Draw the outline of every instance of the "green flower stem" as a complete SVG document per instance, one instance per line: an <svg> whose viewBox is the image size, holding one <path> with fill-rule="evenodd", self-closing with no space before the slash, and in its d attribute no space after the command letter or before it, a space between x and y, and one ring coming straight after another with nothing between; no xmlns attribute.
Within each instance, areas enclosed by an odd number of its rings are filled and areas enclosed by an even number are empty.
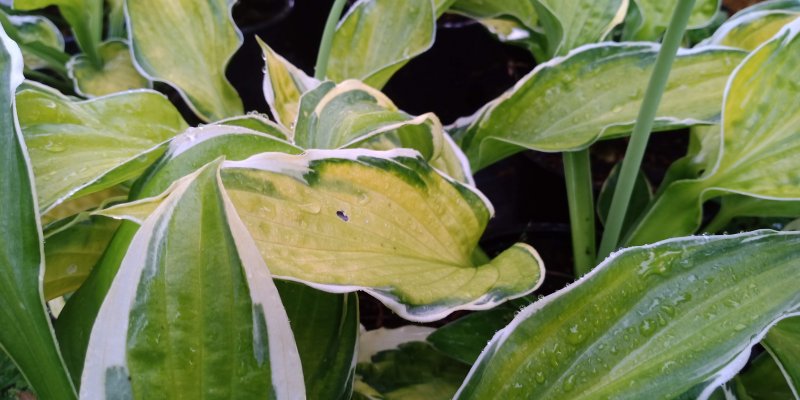
<svg viewBox="0 0 800 400"><path fill-rule="evenodd" d="M594 204L591 169L589 149L579 151L563 153L563 158L566 182L570 217L572 245L575 275L578 277L592 270L596 256Z"/></svg>
<svg viewBox="0 0 800 400"><path fill-rule="evenodd" d="M315 78L319 80L325 79L327 73L327 69L333 38L337 24L346 3L346 0L336 0L330 11L325 27L317 58L315 69Z"/></svg>
<svg viewBox="0 0 800 400"><path fill-rule="evenodd" d="M658 108L678 49L687 26L688 22L695 0L679 0L668 28L651 78L623 161L619 180L612 201L610 211L601 242L599 253L599 259L604 259L617 247L620 235L637 174L639 170Z"/></svg>

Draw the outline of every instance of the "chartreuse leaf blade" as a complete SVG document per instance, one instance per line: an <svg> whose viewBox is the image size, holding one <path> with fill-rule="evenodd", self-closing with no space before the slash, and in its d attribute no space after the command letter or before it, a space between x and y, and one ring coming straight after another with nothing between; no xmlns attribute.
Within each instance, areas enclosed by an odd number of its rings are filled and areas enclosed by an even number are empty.
<svg viewBox="0 0 800 400"><path fill-rule="evenodd" d="M99 67L102 61L98 53L98 49L102 38L103 14L103 0L13 0L14 9L29 11L51 6L57 6L63 17L69 24L81 50L86 54L93 63Z"/></svg>
<svg viewBox="0 0 800 400"><path fill-rule="evenodd" d="M68 60L68 56L64 53L65 43L63 36L57 26L51 21L43 16L29 15L8 15L0 10L0 21L10 38L18 44L22 51L25 67L32 69L38 69L48 67L60 72L64 63Z"/></svg>
<svg viewBox="0 0 800 400"><path fill-rule="evenodd" d="M257 40L265 57L265 75L263 83L264 96L276 121L283 126L293 129L296 121L300 106L300 100L303 94L319 85L319 81L307 75L273 50L259 38Z"/></svg>
<svg viewBox="0 0 800 400"><path fill-rule="evenodd" d="M132 91L81 102L73 101L64 97L40 91L25 90L17 94L18 107L20 114L20 125L30 150L37 186L40 206L45 212L67 199L99 191L136 177L165 151L163 143L184 130L187 126L180 114L162 94L150 91Z"/></svg>
<svg viewBox="0 0 800 400"><path fill-rule="evenodd" d="M222 189L218 174L218 161L177 182L165 199L137 232L103 303L93 328L82 377L81 398L91 399L124 396L141 399L162 398L207 398L212 394L227 398L304 398L302 369L289 322L267 268Z"/></svg>
<svg viewBox="0 0 800 400"><path fill-rule="evenodd" d="M541 300L521 312L511 324L493 338L470 373L457 398L462 399L502 398L592 399L597 398L673 398L706 381L706 393L732 377L745 363L752 347L776 321L798 311L800 296L796 290L800 277L799 234L760 231L732 236L678 238L647 246L627 249L613 255L575 284Z"/></svg>
<svg viewBox="0 0 800 400"><path fill-rule="evenodd" d="M774 200L793 201L800 200L800 159L795 156L800 147L800 136L797 128L800 124L800 88L794 80L800 72L800 20L796 20L749 55L732 76L726 90L722 121L722 139L715 165L710 168L698 179L673 182L663 191L627 239L628 244L650 243L667 237L692 233L698 228L702 215L701 203L708 199L721 195L733 193Z"/></svg>
<svg viewBox="0 0 800 400"><path fill-rule="evenodd" d="M762 343L769 351L783 373L795 397L800 396L800 316L783 320L771 329Z"/></svg>
<svg viewBox="0 0 800 400"><path fill-rule="evenodd" d="M337 27L333 40L327 73L329 79L339 82L349 79L358 79L375 88L380 89L387 83L391 76L411 59L424 52L433 45L435 33L436 10L432 0L409 0L401 2L390 0L360 0L353 5Z"/></svg>
<svg viewBox="0 0 800 400"><path fill-rule="evenodd" d="M94 97L107 95L128 90L143 88L150 88L153 84L138 72L133 64L129 48L126 42L121 40L112 40L102 43L98 48L98 52L103 62L101 67L96 67L87 56L81 54L73 57L67 65L70 76L73 80L76 92L86 97Z"/></svg>
<svg viewBox="0 0 800 400"><path fill-rule="evenodd" d="M796 11L780 10L770 10L749 13L737 18L733 18L722 25L720 27L711 38L708 39L707 43L740 48L748 51L752 51L762 44L770 39L776 34L786 25L800 17L800 12Z"/></svg>
<svg viewBox="0 0 800 400"><path fill-rule="evenodd" d="M630 0L587 0L573 1L551 0L535 0L534 4L539 20L544 28L548 43L548 51L551 56L558 56L565 55L570 51L583 45L594 43L604 40L614 27L624 21Z"/></svg>
<svg viewBox="0 0 800 400"><path fill-rule="evenodd" d="M75 390L67 374L52 331L48 314L43 301L41 278L43 274L42 235L32 174L22 135L19 131L14 103L16 87L23 81L23 59L19 48L0 28L0 109L0 168L3 172L0 181L0 324L0 349L8 354L40 397L50 399L75 399Z"/></svg>
<svg viewBox="0 0 800 400"><path fill-rule="evenodd" d="M604 44L580 48L566 56L540 65L524 78L510 91L489 103L474 116L456 123L457 136L475 171L526 148L540 151L555 152L583 149L597 140L622 136L632 130L658 51L658 46L638 43ZM666 130L698 124L709 124L717 121L720 113L723 93L728 77L747 53L729 49L705 49L680 51L673 67L655 124L655 130Z"/></svg>
<svg viewBox="0 0 800 400"><path fill-rule="evenodd" d="M208 121L212 121L243 114L243 104L236 91L225 76L225 70L230 59L242 43L241 33L233 22L230 9L235 2L227 0L178 0L167 2L156 0L131 0L126 2L126 11L130 40L135 61L140 70L151 79L166 82L177 89L198 117Z"/></svg>
<svg viewBox="0 0 800 400"><path fill-rule="evenodd" d="M675 9L676 2L668 2L657 0L632 0L632 10L626 24L624 34L624 40L646 41L658 41L666 30ZM697 0L690 16L688 24L688 29L695 29L705 27L711 22L722 4L722 0Z"/></svg>
<svg viewBox="0 0 800 400"><path fill-rule="evenodd" d="M355 150L309 151L300 156L277 154L262 154L241 162L225 162L222 174L226 189L275 276L301 281L326 291L345 292L362 289L375 296L405 318L420 321L436 320L458 309L485 309L507 299L521 296L537 288L542 278L542 263L535 250L519 243L485 265L474 265L471 256L492 212L488 203L477 191L444 177L428 166L416 151L399 149L383 152Z"/></svg>

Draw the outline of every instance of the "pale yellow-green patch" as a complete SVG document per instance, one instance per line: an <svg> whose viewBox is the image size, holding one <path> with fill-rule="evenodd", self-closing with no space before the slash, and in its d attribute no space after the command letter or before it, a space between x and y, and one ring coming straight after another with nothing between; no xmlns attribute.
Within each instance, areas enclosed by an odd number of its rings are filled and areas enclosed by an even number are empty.
<svg viewBox="0 0 800 400"><path fill-rule="evenodd" d="M257 38L264 54L265 62L265 75L263 85L263 89L265 97L275 120L283 126L293 130L299 109L301 96L318 85L319 81L308 76L301 70L276 53L265 43L261 39Z"/></svg>
<svg viewBox="0 0 800 400"><path fill-rule="evenodd" d="M81 54L74 56L68 65L69 72L74 82L76 92L87 97L96 97L133 89L148 88L152 86L151 82L137 71L132 62L130 51L126 42L119 40L103 42L98 49L103 63L101 68L96 68L86 56Z"/></svg>

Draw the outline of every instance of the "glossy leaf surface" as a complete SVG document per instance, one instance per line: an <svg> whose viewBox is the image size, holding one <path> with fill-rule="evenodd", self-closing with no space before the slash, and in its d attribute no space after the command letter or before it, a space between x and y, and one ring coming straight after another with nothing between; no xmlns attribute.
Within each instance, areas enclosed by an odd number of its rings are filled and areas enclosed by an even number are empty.
<svg viewBox="0 0 800 400"><path fill-rule="evenodd" d="M377 89L382 88L393 74L412 58L422 53L431 47L434 41L436 16L434 2L430 0L408 0L404 1L384 0L360 0L353 5L337 27L331 50L327 78L339 82L349 79L358 79Z"/></svg>
<svg viewBox="0 0 800 400"><path fill-rule="evenodd" d="M658 51L657 45L628 44L606 44L585 46L564 57L540 65L503 95L488 104L469 119L456 122L457 136L475 171L526 148L540 151L557 152L581 149L600 139L623 136L632 130ZM655 123L655 130L664 130L698 124L709 124L718 120L721 109L723 91L729 75L746 54L733 50L707 48L697 51L680 51L676 60Z"/></svg>
<svg viewBox="0 0 800 400"><path fill-rule="evenodd" d="M140 69L151 79L165 82L176 88L200 119L212 121L243 114L243 104L236 91L226 78L225 73L228 62L241 44L243 39L230 14L234 2L227 0L172 0L168 2L157 0L127 0L126 5L129 33L135 61Z"/></svg>
<svg viewBox="0 0 800 400"><path fill-rule="evenodd" d="M138 176L164 152L163 143L185 129L186 124L174 106L160 93L149 91L132 91L81 102L71 100L65 97L40 91L26 90L16 94L22 131L30 151L36 180L40 207L46 211L69 198L97 192Z"/></svg>
<svg viewBox="0 0 800 400"><path fill-rule="evenodd" d="M798 311L800 296L795 289L800 281L800 255L797 251L800 235L761 231L733 236L678 238L649 246L630 248L614 254L578 282L535 303L521 312L511 324L493 338L470 373L457 399L508 398L587 399L612 397L622 399L649 398L655 394L660 398L673 398L705 382L708 393L731 378L747 361L751 349L776 321Z"/></svg>

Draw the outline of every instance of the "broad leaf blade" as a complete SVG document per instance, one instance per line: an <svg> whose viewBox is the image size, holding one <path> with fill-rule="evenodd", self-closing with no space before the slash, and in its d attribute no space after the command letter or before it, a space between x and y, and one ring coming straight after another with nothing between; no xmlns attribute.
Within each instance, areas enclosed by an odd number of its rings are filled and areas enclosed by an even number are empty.
<svg viewBox="0 0 800 400"><path fill-rule="evenodd" d="M628 7L628 0L575 0L571 1L555 0L535 0L537 14L545 30L548 42L548 52L551 56L562 56L574 49L584 45L598 42L604 40L615 26L619 24L624 20Z"/></svg>
<svg viewBox="0 0 800 400"><path fill-rule="evenodd" d="M22 55L17 45L9 39L4 30L0 29L0 106L0 172L0 247L0 327L0 346L16 364L41 398L54 399L75 399L75 391L63 365L50 324L50 320L43 301L41 278L43 274L42 239L32 174L23 139L17 125L16 111L14 107L14 92L24 78L22 74L23 64Z"/></svg>
<svg viewBox="0 0 800 400"><path fill-rule="evenodd" d="M272 272L277 276L305 282L326 291L345 292L362 289L372 294L406 318L421 321L439 319L457 309L485 309L505 300L521 296L534 290L540 284L542 263L533 249L518 243L487 264L475 266L471 256L492 211L482 196L468 187L450 180L432 170L416 152L405 150L379 152L364 150L335 150L331 151L309 151L301 156L263 154L244 161L225 163L222 175L227 192L248 226Z"/></svg>
<svg viewBox="0 0 800 400"><path fill-rule="evenodd" d="M424 52L432 46L435 35L435 8L432 0L408 0L404 1L386 0L359 0L348 12L338 26L333 41L328 68L328 78L337 82L349 79L358 79L379 90L387 83L391 76L412 58Z"/></svg>
<svg viewBox="0 0 800 400"><path fill-rule="evenodd" d="M77 55L73 57L67 66L74 83L76 93L86 97L94 97L107 95L128 90L152 87L151 82L137 71L133 64L127 43L121 40L113 40L102 43L98 48L98 52L103 62L102 67L98 68L84 55Z"/></svg>
<svg viewBox="0 0 800 400"><path fill-rule="evenodd" d="M130 37L135 61L141 71L153 80L163 81L175 87L198 116L207 121L217 120L243 114L243 104L236 91L225 76L225 70L230 59L242 43L241 33L233 22L230 9L235 2L227 0L174 0L167 2L156 0L127 0L126 7Z"/></svg>
<svg viewBox="0 0 800 400"><path fill-rule="evenodd" d="M98 50L102 37L103 15L103 0L13 0L13 7L16 9L29 11L38 9L53 5L58 6L59 10L70 26L81 50L99 67L102 62L97 50Z"/></svg>
<svg viewBox="0 0 800 400"><path fill-rule="evenodd" d="M651 41L658 41L665 31L672 17L677 2L656 0L631 0L634 17L629 17L625 25L624 40ZM722 4L722 0L697 0L691 13L688 24L689 29L701 28L708 25L713 19Z"/></svg>
<svg viewBox="0 0 800 400"><path fill-rule="evenodd" d="M158 398L206 398L211 394L232 398L270 398L303 397L304 389L300 360L287 317L267 268L221 189L216 162L179 181L165 200L138 231L102 306L92 331L82 379L81 397L86 399L125 396L141 399Z"/></svg>
<svg viewBox="0 0 800 400"><path fill-rule="evenodd" d="M274 51L258 37L258 42L262 49L265 60L265 75L263 85L264 96L276 121L283 126L293 130L300 107L300 99L303 94L319 85L319 81L306 75L303 71L293 65Z"/></svg>
<svg viewBox="0 0 800 400"><path fill-rule="evenodd" d="M186 124L174 106L160 93L149 91L132 91L82 102L75 102L64 97L38 91L26 90L18 93L17 97L21 128L30 149L39 197L39 205L45 212L71 197L76 197L109 188L119 183L138 177L164 150L163 143L186 128Z"/></svg>
<svg viewBox="0 0 800 400"><path fill-rule="evenodd" d="M746 363L750 350L775 322L798 310L800 298L796 288L800 281L800 255L797 251L800 235L762 231L732 236L681 238L616 253L575 284L541 300L521 312L510 325L494 337L472 370L457 399L508 398L586 399L593 398L648 398L655 394L660 398L673 398L706 381L709 392L732 377Z"/></svg>
<svg viewBox="0 0 800 400"><path fill-rule="evenodd" d="M457 136L474 169L478 170L525 148L541 151L558 152L585 148L599 139L623 136L632 130L658 51L658 45L625 43L587 46L577 50L562 58L540 65L505 94L488 104L472 117L456 122ZM666 130L698 124L709 124L717 121L720 113L724 88L730 74L746 54L736 50L704 48L700 50L679 51L655 123L655 130Z"/></svg>
<svg viewBox="0 0 800 400"><path fill-rule="evenodd" d="M65 46L65 41L58 27L48 19L42 16L26 15L27 16L7 15L0 10L0 21L10 38L18 43L22 51L25 67L35 69L50 67L59 72L68 57L63 53Z"/></svg>
<svg viewBox="0 0 800 400"><path fill-rule="evenodd" d="M782 29L786 25L800 17L800 12L796 12L781 10L765 11L749 13L741 17L732 19L721 26L713 36L708 41L709 44L714 44L735 47L751 51L770 39Z"/></svg>

